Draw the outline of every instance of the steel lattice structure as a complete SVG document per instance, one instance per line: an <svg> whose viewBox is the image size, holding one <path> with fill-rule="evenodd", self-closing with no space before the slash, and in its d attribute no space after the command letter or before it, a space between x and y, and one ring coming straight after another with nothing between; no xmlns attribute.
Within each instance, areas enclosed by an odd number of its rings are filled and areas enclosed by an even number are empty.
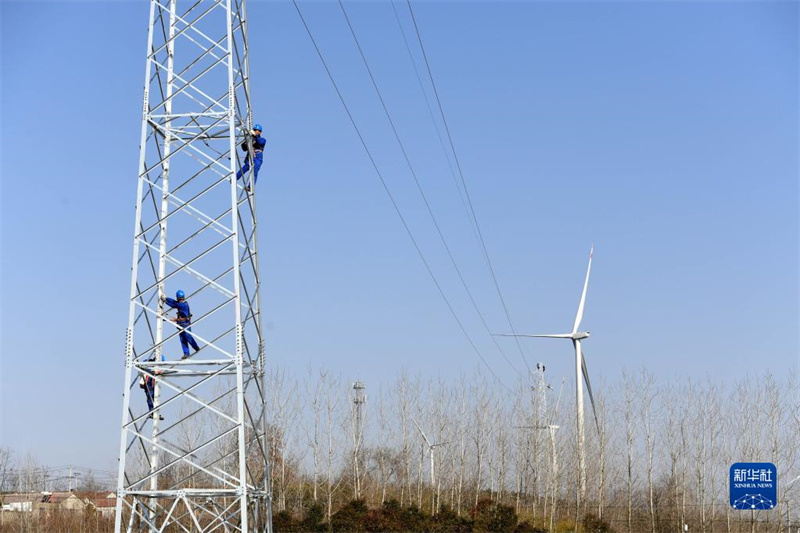
<svg viewBox="0 0 800 533"><path fill-rule="evenodd" d="M127 339L115 531L272 531L265 398L265 352L262 332L255 193L245 189L253 176L234 177L244 159L238 148L252 127L245 0L151 0L150 7ZM192 332L201 349L190 358L181 361L180 331L162 297L173 296L177 288L185 291L193 313ZM153 410L148 408L144 379L154 378Z"/></svg>

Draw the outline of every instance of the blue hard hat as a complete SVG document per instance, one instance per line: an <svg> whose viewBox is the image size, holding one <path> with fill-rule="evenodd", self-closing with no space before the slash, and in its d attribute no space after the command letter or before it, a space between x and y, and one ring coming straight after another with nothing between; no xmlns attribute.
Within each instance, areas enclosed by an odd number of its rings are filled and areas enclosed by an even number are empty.
<svg viewBox="0 0 800 533"><path fill-rule="evenodd" d="M263 130L260 124L255 124L253 128L255 130L259 131L263 131Z"/></svg>
<svg viewBox="0 0 800 533"><path fill-rule="evenodd" d="M176 298L178 299L185 298L185 294L183 290L178 290L176 293Z"/></svg>

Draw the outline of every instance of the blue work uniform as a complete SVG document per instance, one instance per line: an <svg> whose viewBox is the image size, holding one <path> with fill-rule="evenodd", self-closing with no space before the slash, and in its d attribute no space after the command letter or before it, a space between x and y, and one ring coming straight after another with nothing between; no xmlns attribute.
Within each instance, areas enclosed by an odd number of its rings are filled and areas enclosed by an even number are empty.
<svg viewBox="0 0 800 533"><path fill-rule="evenodd" d="M155 380L153 377L144 375L144 391L145 391L148 408L150 412L154 409L154 405L153 401L155 394Z"/></svg>
<svg viewBox="0 0 800 533"><path fill-rule="evenodd" d="M149 375L142 373L142 377L143 383L141 387L144 391L146 395L146 399L149 411L152 411L154 408L155 386L155 378ZM151 362L156 360L154 355L147 361ZM165 361L165 357L163 354L161 357L161 361Z"/></svg>
<svg viewBox="0 0 800 533"><path fill-rule="evenodd" d="M266 139L259 135L259 136L250 136L250 146L248 146L248 140L245 140L241 145L241 149L246 153L244 165L242 167L237 173L237 181L250 170L250 149L252 146L254 161L253 160L254 178L254 184L257 183L258 174L263 161L263 151L266 143Z"/></svg>
<svg viewBox="0 0 800 533"><path fill-rule="evenodd" d="M180 301L167 297L164 302L172 308L177 309L178 313L176 323L179 328L183 328L180 332L179 336L183 352L185 357L190 356L189 345L196 351L200 349L197 343L189 332L191 331L191 313L187 300Z"/></svg>

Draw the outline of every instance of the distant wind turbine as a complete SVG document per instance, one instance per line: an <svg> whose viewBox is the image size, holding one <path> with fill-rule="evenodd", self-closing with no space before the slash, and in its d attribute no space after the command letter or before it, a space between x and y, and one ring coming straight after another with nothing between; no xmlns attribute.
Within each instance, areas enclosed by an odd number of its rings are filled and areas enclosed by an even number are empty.
<svg viewBox="0 0 800 533"><path fill-rule="evenodd" d="M586 276L580 301L574 324L571 333L530 335L522 334L498 334L502 336L523 337L558 338L571 339L575 352L576 384L576 409L579 467L579 499L583 500L585 494L586 480L585 451L583 386L584 380L590 398L595 421L599 434L599 424L587 368L580 341L589 337L591 332L578 332L583 316L593 255L593 247L592 245Z"/></svg>
<svg viewBox="0 0 800 533"><path fill-rule="evenodd" d="M432 444L412 415L411 417L412 421L425 441L430 459L431 485L433 493L432 500L432 513L435 512L435 503L436 487L434 471L434 449L440 446L447 445L450 441Z"/></svg>

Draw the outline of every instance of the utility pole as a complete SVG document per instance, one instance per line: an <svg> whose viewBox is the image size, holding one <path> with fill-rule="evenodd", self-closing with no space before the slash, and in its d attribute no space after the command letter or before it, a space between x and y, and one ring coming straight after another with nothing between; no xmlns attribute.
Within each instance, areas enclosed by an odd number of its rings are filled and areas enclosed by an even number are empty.
<svg viewBox="0 0 800 533"><path fill-rule="evenodd" d="M538 430L547 430L550 438L551 460L551 472L545 495L545 504L544 508L546 513L547 497L551 498L549 529L550 533L554 532L554 518L556 509L558 468L557 449L555 443L555 431L561 427L552 424L558 412L558 405L560 401L561 392L563 392L564 381L563 381L554 412L550 415L547 404L547 391L553 388L546 382L544 374L545 368L544 363L537 363L536 372L532 373L533 380L536 384L530 388L535 392L534 426L517 426L521 429L537 430L534 447L536 480L538 477L538 470L539 454L537 450ZM536 492L538 498L539 488L537 484Z"/></svg>
<svg viewBox="0 0 800 533"><path fill-rule="evenodd" d="M252 170L238 181L236 174L245 162L238 148L253 128L246 0L150 0L134 223L120 440L115 531L234 531L271 533L271 500L266 427L266 357L262 323L256 199ZM177 290L183 291L192 311L191 333L201 349L180 358L188 326L178 326L167 297L178 299Z"/></svg>
<svg viewBox="0 0 800 533"><path fill-rule="evenodd" d="M545 377L545 367L544 363L537 363L536 369L532 374L534 384L532 387L534 394L535 410L534 415L534 427L538 429L545 429L549 423L547 404L547 392L550 387L546 382ZM534 469L535 495L537 503L540 499L542 480L540 465L546 461L546 452L545 448L542 444L539 431L534 434Z"/></svg>
<svg viewBox="0 0 800 533"><path fill-rule="evenodd" d="M360 470L360 451L363 440L363 409L366 402L365 386L361 381L356 381L353 386L354 396L353 395L354 411L354 486L355 499L361 499Z"/></svg>

